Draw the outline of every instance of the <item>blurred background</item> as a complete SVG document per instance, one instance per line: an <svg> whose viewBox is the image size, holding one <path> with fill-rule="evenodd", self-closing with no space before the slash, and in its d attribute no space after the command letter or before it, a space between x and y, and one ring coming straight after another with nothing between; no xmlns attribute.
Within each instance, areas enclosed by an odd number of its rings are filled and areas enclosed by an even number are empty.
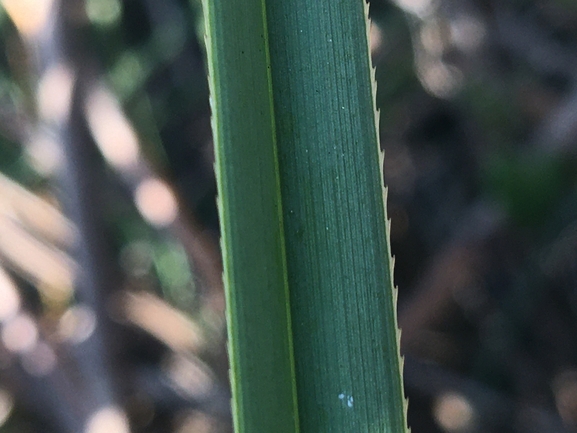
<svg viewBox="0 0 577 433"><path fill-rule="evenodd" d="M0 433L220 433L231 432L218 223L200 0L0 0ZM381 132L396 271L410 424L414 433L570 432L577 431L577 25L577 3L570 0L372 0L371 51L377 71Z"/></svg>

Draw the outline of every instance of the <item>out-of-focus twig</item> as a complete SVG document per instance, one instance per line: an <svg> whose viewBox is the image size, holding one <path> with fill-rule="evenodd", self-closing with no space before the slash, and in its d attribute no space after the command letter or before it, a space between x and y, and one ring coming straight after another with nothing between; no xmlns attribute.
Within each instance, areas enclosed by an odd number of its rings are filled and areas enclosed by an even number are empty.
<svg viewBox="0 0 577 433"><path fill-rule="evenodd" d="M1 174L0 175L0 215L10 216L16 218L30 230L47 241L56 245L63 247L70 247L75 239L75 230L73 226L56 207L23 187L16 182Z"/></svg>
<svg viewBox="0 0 577 433"><path fill-rule="evenodd" d="M98 224L97 185L86 175L94 165L90 159L89 141L84 130L82 115L78 110L78 81L82 75L72 60L78 53L73 43L77 39L70 21L70 15L78 5L78 1L56 0L27 0L19 2L5 0L3 4L23 36L26 43L38 76L37 103L40 121L39 133L47 133L59 146L63 159L61 189L66 209L78 233L73 247L78 265L75 282L76 298L80 303L86 305L95 316L94 330L84 340L70 347L76 366L82 377L82 383L78 385L77 391L82 401L75 414L84 431L96 433L111 429L120 432L129 432L128 420L119 407L107 353L108 349L103 332L108 319L104 308L103 295L110 283L112 275L102 243L102 232ZM63 406L60 411L71 410Z"/></svg>
<svg viewBox="0 0 577 433"><path fill-rule="evenodd" d="M132 292L121 294L119 300L125 317L131 322L144 329L176 352L185 352L198 353L204 344L202 330L193 322L180 312L152 294Z"/></svg>
<svg viewBox="0 0 577 433"><path fill-rule="evenodd" d="M67 254L55 248L41 242L27 232L19 225L0 214L0 256L14 267L18 269L35 284L48 301L57 302L67 302L71 296L76 266Z"/></svg>

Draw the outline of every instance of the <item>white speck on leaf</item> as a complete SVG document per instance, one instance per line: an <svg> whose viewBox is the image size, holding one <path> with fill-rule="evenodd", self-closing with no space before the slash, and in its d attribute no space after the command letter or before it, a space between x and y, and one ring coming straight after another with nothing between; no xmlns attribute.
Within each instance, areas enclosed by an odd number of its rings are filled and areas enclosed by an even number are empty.
<svg viewBox="0 0 577 433"><path fill-rule="evenodd" d="M348 408L352 408L354 404L354 399L352 395L347 395L343 393L340 393L338 397Z"/></svg>

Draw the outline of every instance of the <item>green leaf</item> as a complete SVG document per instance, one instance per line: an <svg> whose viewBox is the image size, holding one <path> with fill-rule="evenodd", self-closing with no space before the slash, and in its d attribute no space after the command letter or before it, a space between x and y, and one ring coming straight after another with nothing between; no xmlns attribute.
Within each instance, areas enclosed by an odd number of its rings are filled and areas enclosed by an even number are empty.
<svg viewBox="0 0 577 433"><path fill-rule="evenodd" d="M217 1L207 0L204 5L207 35L211 97L221 224L225 288L226 292L234 424L237 432L296 432L298 428L286 269L275 131L264 4L259 0L233 0Z"/></svg>
<svg viewBox="0 0 577 433"><path fill-rule="evenodd" d="M403 392L396 314L396 294L392 280L392 267L384 202L373 76L368 47L366 4L361 0L286 0L206 0L205 13L222 229L235 426L237 432L404 432L406 428L406 405Z"/></svg>

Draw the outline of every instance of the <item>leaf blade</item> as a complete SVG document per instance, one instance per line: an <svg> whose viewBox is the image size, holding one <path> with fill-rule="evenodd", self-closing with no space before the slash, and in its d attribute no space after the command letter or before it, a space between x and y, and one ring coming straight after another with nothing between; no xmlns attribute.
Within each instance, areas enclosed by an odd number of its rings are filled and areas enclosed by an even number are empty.
<svg viewBox="0 0 577 433"><path fill-rule="evenodd" d="M373 78L368 47L366 12L363 1L351 0L316 1L294 0L289 2L268 2L268 10L272 73L277 127L286 241L299 407L302 432L334 431L345 432L371 431L386 432L405 432L405 402L403 394L392 270L383 194L378 137L375 119Z"/></svg>
<svg viewBox="0 0 577 433"><path fill-rule="evenodd" d="M298 432L298 419L296 403L286 268L276 148L276 136L271 94L267 35L264 6L261 0L228 0L221 2L207 0L204 4L207 38L217 180L219 188L219 210L221 222L224 275L227 304L227 324L235 432Z"/></svg>

